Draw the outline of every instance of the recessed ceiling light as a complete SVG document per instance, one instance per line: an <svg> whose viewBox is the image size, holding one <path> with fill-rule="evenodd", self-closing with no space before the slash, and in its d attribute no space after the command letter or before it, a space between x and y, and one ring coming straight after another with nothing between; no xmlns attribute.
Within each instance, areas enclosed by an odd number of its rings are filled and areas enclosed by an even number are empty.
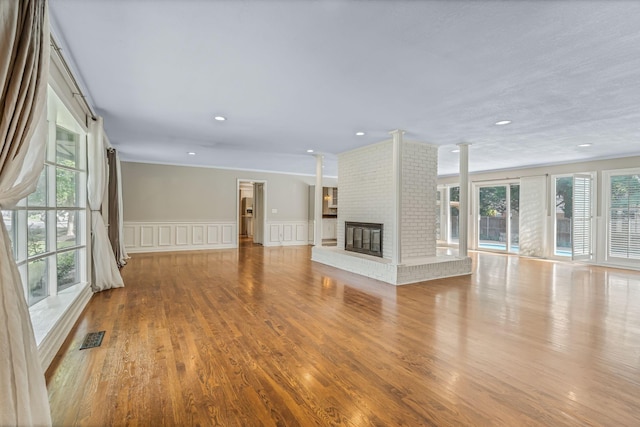
<svg viewBox="0 0 640 427"><path fill-rule="evenodd" d="M364 136L365 134L365 132L359 131L358 133L357 131L355 135L358 136Z"/></svg>
<svg viewBox="0 0 640 427"><path fill-rule="evenodd" d="M222 116L216 116L213 118L217 121L226 121L226 117Z"/></svg>
<svg viewBox="0 0 640 427"><path fill-rule="evenodd" d="M315 151L313 149L309 149L305 151L307 151L307 153L312 153Z"/></svg>
<svg viewBox="0 0 640 427"><path fill-rule="evenodd" d="M189 152L186 154L193 156L197 155L196 154L195 152Z"/></svg>
<svg viewBox="0 0 640 427"><path fill-rule="evenodd" d="M460 149L454 149L450 152L455 153L461 152L460 151Z"/></svg>
<svg viewBox="0 0 640 427"><path fill-rule="evenodd" d="M494 124L499 126L502 125L506 125L511 123L511 121L509 120L501 120L503 121L499 121Z"/></svg>
<svg viewBox="0 0 640 427"><path fill-rule="evenodd" d="M582 143L584 144L579 144L578 147L589 147L593 144L589 143Z"/></svg>

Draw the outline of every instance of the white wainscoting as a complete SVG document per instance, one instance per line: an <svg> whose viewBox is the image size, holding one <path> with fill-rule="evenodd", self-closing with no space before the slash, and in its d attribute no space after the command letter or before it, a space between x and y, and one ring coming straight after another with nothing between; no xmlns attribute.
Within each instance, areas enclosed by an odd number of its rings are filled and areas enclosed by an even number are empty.
<svg viewBox="0 0 640 427"><path fill-rule="evenodd" d="M124 222L124 241L127 252L132 253L213 249L236 248L238 244L237 239L237 228L235 222Z"/></svg>
<svg viewBox="0 0 640 427"><path fill-rule="evenodd" d="M307 245L309 242L309 221L288 221L286 222L267 222L265 243L264 246L278 246L301 245Z"/></svg>
<svg viewBox="0 0 640 427"><path fill-rule="evenodd" d="M312 246L315 242L315 220L309 220L308 223L308 244Z"/></svg>

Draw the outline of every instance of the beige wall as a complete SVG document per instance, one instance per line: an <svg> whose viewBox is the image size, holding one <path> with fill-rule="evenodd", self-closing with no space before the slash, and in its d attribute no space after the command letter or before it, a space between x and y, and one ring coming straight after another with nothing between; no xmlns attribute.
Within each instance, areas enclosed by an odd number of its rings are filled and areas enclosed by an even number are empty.
<svg viewBox="0 0 640 427"><path fill-rule="evenodd" d="M124 221L235 221L237 212L237 179L267 181L266 207L267 221L308 221L308 186L315 184L315 177L261 172L194 167L122 162ZM336 179L324 178L325 185L337 186ZM272 213L272 209L277 209L277 213Z"/></svg>

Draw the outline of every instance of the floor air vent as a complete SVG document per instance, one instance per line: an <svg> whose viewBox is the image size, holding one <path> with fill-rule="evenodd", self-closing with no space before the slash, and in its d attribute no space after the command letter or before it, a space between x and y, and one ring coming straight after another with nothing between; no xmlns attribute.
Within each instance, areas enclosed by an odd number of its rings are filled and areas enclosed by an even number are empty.
<svg viewBox="0 0 640 427"><path fill-rule="evenodd" d="M97 347L101 345L104 335L106 331L100 331L98 332L92 332L87 334L80 349L80 350Z"/></svg>

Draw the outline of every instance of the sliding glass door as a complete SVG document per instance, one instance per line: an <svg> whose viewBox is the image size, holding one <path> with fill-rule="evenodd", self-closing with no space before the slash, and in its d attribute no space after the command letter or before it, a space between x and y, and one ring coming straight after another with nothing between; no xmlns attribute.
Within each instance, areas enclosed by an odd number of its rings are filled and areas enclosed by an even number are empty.
<svg viewBox="0 0 640 427"><path fill-rule="evenodd" d="M449 187L449 235L448 242L457 244L459 241L459 201L460 189L459 185L454 187Z"/></svg>
<svg viewBox="0 0 640 427"><path fill-rule="evenodd" d="M519 184L511 183L506 184L479 186L476 200L477 202L478 224L476 236L478 249L484 249L517 253L519 236Z"/></svg>
<svg viewBox="0 0 640 427"><path fill-rule="evenodd" d="M554 177L555 195L554 228L555 231L554 236L554 256L566 256L570 257L572 254L572 228L573 196L573 176L564 176L560 177Z"/></svg>

